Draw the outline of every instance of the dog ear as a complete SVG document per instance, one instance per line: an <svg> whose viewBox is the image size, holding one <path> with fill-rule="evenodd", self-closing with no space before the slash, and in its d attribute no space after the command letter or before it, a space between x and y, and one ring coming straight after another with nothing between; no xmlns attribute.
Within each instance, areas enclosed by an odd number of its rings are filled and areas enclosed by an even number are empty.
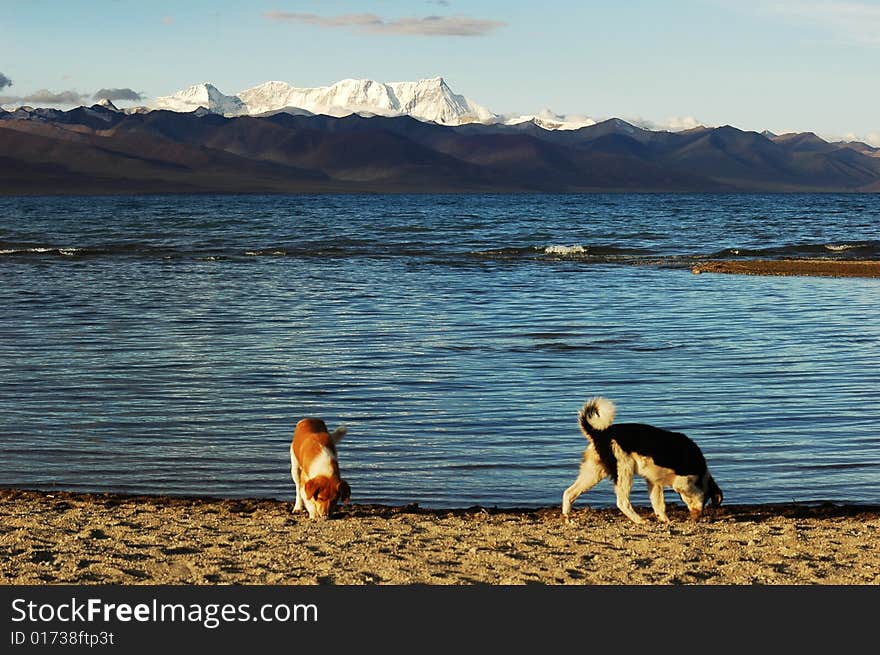
<svg viewBox="0 0 880 655"><path fill-rule="evenodd" d="M305 486L305 497L313 500L316 499L321 489L321 481L316 478L313 478L308 481Z"/></svg>
<svg viewBox="0 0 880 655"><path fill-rule="evenodd" d="M723 493L721 489L717 484L714 479L710 477L710 490L711 497L713 504L717 507L721 506L723 499Z"/></svg>
<svg viewBox="0 0 880 655"><path fill-rule="evenodd" d="M340 480L337 499L341 502L347 503L350 499L351 490L349 484L344 480Z"/></svg>

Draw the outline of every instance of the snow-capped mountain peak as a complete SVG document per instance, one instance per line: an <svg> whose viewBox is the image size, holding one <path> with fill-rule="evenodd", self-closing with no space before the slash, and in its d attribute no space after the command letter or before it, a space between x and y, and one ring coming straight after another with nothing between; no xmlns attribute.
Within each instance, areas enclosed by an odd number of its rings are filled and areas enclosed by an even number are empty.
<svg viewBox="0 0 880 655"><path fill-rule="evenodd" d="M398 82L389 85L398 99L402 112L413 116L446 125L455 125L472 122L487 123L497 122L499 117L492 112L463 96L453 92L442 77L437 77L414 82Z"/></svg>
<svg viewBox="0 0 880 655"><path fill-rule="evenodd" d="M585 115L560 115L546 108L535 114L497 114L452 90L442 76L411 81L385 83L368 79L347 78L328 86L312 87L298 87L283 81L268 81L233 95L226 95L210 83L197 84L171 95L158 98L146 109L163 109L181 112L215 113L230 117L246 115L257 116L281 113L313 115L317 114L341 117L353 114L390 117L409 116L424 121L450 126L472 123L514 125L528 123L547 130L575 130L598 124L598 120Z"/></svg>
<svg viewBox="0 0 880 655"><path fill-rule="evenodd" d="M544 129L551 130L575 130L597 124L596 120L587 116L565 115L556 114L547 107L536 114L519 115L506 117L504 122L510 125L531 122Z"/></svg>
<svg viewBox="0 0 880 655"><path fill-rule="evenodd" d="M362 79L345 79L325 87L300 88L281 81L269 81L241 92L234 96L225 95L210 83L198 84L169 96L157 98L152 108L179 111L193 111L200 107L225 116L257 115L281 112L324 114L334 116L343 116L355 113L366 115L395 116L408 115L421 120L447 125L458 125L470 122L496 123L499 119L494 113L463 96L453 92L441 76L410 82L386 83Z"/></svg>
<svg viewBox="0 0 880 655"><path fill-rule="evenodd" d="M110 99L106 98L102 98L93 106L98 106L113 112L118 112L120 111Z"/></svg>
<svg viewBox="0 0 880 655"><path fill-rule="evenodd" d="M228 96L224 94L211 83L201 83L189 87L172 95L157 98L153 108L158 109L165 109L180 112L190 112L202 107L210 112L232 116L247 113L241 100L236 96Z"/></svg>

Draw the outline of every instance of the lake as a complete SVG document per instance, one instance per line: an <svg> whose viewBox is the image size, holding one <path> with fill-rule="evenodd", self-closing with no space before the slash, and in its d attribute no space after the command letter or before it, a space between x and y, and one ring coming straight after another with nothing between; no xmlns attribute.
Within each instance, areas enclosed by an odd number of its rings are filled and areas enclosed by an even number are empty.
<svg viewBox="0 0 880 655"><path fill-rule="evenodd" d="M288 449L294 425L302 416L319 416L350 431L339 447L341 471L352 487L352 502L435 507L559 505L562 491L574 480L585 444L576 415L586 398L601 394L616 401L618 421L645 422L685 432L701 446L728 504L828 500L869 504L880 501L880 280L691 274L691 264L704 258L801 257L880 258L880 195L515 194L507 195L152 196L134 197L0 197L0 486L158 494L293 498ZM577 506L613 506L613 490L607 480L580 498ZM636 482L635 505L650 507L643 483Z"/></svg>

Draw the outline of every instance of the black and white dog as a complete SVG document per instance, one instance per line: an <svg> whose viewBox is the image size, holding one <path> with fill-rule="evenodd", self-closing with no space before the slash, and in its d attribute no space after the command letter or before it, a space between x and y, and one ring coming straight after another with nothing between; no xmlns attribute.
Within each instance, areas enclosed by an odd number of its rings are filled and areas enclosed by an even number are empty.
<svg viewBox="0 0 880 655"><path fill-rule="evenodd" d="M664 487L668 486L679 493L689 510L692 519L697 519L708 501L720 506L723 497L722 492L709 472L705 458L699 447L686 435L643 424L633 423L612 424L615 416L615 405L605 397L595 397L585 403L578 415L581 431L590 443L584 452L577 479L562 495L562 513L567 519L575 499L606 477L610 477L614 484L618 508L634 522L640 523L644 520L633 510L629 497L635 473L646 479L652 507L659 521L668 522L665 506Z"/></svg>

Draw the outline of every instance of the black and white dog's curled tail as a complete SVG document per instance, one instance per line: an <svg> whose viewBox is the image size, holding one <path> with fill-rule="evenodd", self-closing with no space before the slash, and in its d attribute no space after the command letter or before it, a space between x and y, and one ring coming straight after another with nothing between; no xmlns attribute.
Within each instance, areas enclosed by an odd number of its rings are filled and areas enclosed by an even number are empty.
<svg viewBox="0 0 880 655"><path fill-rule="evenodd" d="M603 397L593 397L585 402L578 415L580 428L586 438L593 439L596 432L601 432L610 427L614 420L616 409L614 403L608 399Z"/></svg>

